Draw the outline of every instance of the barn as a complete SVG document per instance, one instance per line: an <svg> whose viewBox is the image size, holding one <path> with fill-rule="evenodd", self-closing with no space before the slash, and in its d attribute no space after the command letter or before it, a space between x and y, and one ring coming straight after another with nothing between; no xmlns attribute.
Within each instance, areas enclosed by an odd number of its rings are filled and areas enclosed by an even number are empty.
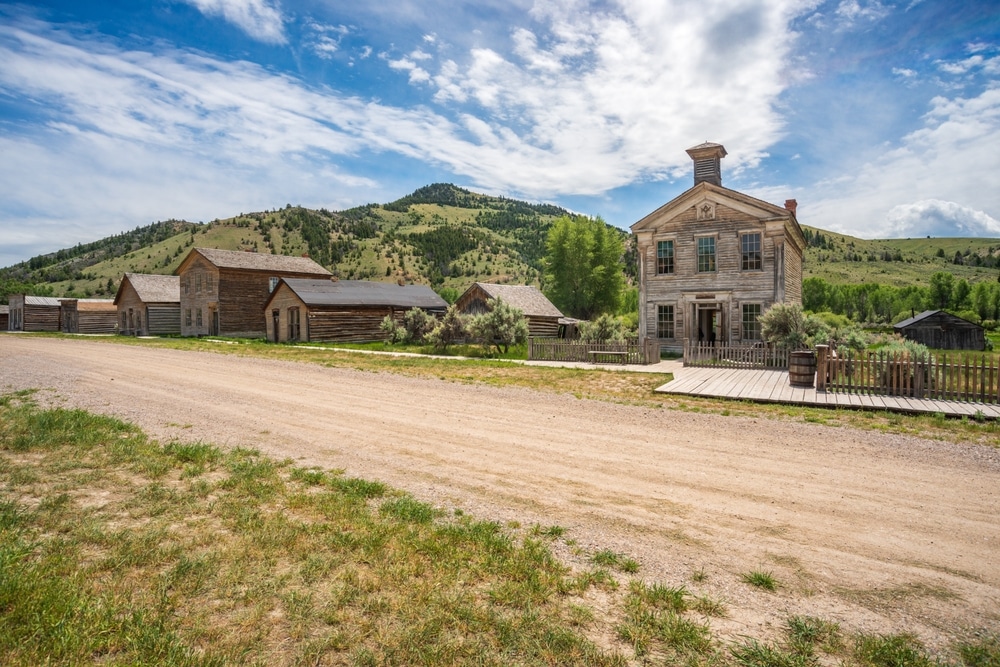
<svg viewBox="0 0 1000 667"><path fill-rule="evenodd" d="M279 342L296 341L323 342L361 342L385 340L386 334L379 328L382 321L388 314L399 320L408 309L420 308L436 315L443 314L449 305L429 287L420 285L401 285L368 281L342 281L327 279L282 278L264 307L268 340Z"/></svg>
<svg viewBox="0 0 1000 667"><path fill-rule="evenodd" d="M941 310L928 310L894 325L895 331L906 338L935 349L972 350L981 351L985 349L985 330L979 325Z"/></svg>
<svg viewBox="0 0 1000 667"><path fill-rule="evenodd" d="M529 335L537 337L555 337L559 335L561 319L563 315L536 287L528 285L511 285L484 283L477 282L468 288L455 302L460 313L474 315L487 312L489 302L495 299L499 299L520 310L528 321Z"/></svg>
<svg viewBox="0 0 1000 667"><path fill-rule="evenodd" d="M193 248L175 272L180 278L181 334L185 336L215 335L252 338L265 337L267 330L264 307L281 278L300 278L329 279L332 273L309 258L249 252L230 251L206 248Z"/></svg>
<svg viewBox="0 0 1000 667"><path fill-rule="evenodd" d="M168 335L181 333L180 276L131 273L125 273L120 284L114 300L119 320L119 333L126 335Z"/></svg>
<svg viewBox="0 0 1000 667"><path fill-rule="evenodd" d="M9 308L8 331L37 332L42 331L55 332L60 331L60 301L52 297L45 297L21 294L15 294L8 297Z"/></svg>
<svg viewBox="0 0 1000 667"><path fill-rule="evenodd" d="M117 310L112 299L86 299L64 298L59 300L61 304L61 330L65 333L96 334L104 334L117 333Z"/></svg>

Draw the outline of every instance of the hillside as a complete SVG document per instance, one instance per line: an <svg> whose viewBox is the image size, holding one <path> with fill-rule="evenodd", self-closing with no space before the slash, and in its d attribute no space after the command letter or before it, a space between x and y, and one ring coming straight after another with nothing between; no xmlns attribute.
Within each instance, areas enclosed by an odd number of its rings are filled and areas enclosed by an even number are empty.
<svg viewBox="0 0 1000 667"><path fill-rule="evenodd" d="M805 258L804 277L820 277L832 284L880 283L897 287L914 286L928 287L932 273L944 271L973 283L985 280L996 280L1000 274L1000 239L978 238L931 238L876 240L866 240L809 227L802 226L809 244Z"/></svg>
<svg viewBox="0 0 1000 667"><path fill-rule="evenodd" d="M50 288L55 296L111 296L124 272L172 274L192 246L294 255L307 254L341 278L428 284L439 291L447 289L462 291L475 281L540 285L546 237L554 219L569 212L554 206L477 194L449 184L434 184L388 204L372 204L338 212L288 206L283 209L243 214L205 224L176 221L161 222L99 241L49 254L0 270L0 280L18 281ZM630 255L625 264L634 267L634 256Z"/></svg>

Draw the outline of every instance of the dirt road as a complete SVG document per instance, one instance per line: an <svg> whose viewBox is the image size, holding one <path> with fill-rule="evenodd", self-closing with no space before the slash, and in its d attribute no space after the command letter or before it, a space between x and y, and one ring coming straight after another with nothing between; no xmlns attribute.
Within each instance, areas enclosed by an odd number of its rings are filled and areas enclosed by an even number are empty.
<svg viewBox="0 0 1000 667"><path fill-rule="evenodd" d="M158 439L198 439L228 446L248 446L301 464L343 469L350 475L382 480L448 510L458 508L484 518L563 526L569 530L555 548L567 561L583 563L589 550L611 549L641 562L640 576L725 600L730 617L711 621L720 634L766 636L792 613L819 616L855 631L915 632L932 647L971 628L1000 628L1000 453L995 449L784 421L688 413L581 400L568 396L327 368L316 365L16 335L0 335L0 391L37 387L58 404L111 414L138 424ZM740 580L751 569L772 571L780 586L776 594L758 591Z"/></svg>

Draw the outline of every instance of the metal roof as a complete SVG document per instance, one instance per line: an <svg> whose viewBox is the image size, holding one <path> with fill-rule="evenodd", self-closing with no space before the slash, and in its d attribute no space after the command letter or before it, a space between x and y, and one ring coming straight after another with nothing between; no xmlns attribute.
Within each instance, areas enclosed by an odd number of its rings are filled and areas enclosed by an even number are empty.
<svg viewBox="0 0 1000 667"><path fill-rule="evenodd" d="M24 298L24 304L34 306L45 306L60 307L61 305L59 299L52 297L25 295Z"/></svg>
<svg viewBox="0 0 1000 667"><path fill-rule="evenodd" d="M222 268L267 271L279 274L284 273L298 273L322 275L332 275L329 271L308 257L302 257L238 251L232 251L207 248L196 248L190 251L199 253L215 266ZM186 258L182 265L187 262Z"/></svg>
<svg viewBox="0 0 1000 667"><path fill-rule="evenodd" d="M470 290L477 286L492 298L498 298L520 310L526 317L562 317L563 315L536 287L528 285L514 285L483 283L474 283Z"/></svg>
<svg viewBox="0 0 1000 667"><path fill-rule="evenodd" d="M964 318L939 310L928 310L895 324L894 329L901 329L938 314L942 314L946 319L955 320L966 322L975 326L981 326Z"/></svg>
<svg viewBox="0 0 1000 667"><path fill-rule="evenodd" d="M180 303L180 276L151 274L125 273L123 283L127 281L135 291L141 301L145 303ZM116 303L119 298L116 295Z"/></svg>
<svg viewBox="0 0 1000 667"><path fill-rule="evenodd" d="M283 278L282 282L307 306L388 306L404 308L438 309L445 310L448 306L447 302L426 285L403 285L366 281L335 281L324 279Z"/></svg>

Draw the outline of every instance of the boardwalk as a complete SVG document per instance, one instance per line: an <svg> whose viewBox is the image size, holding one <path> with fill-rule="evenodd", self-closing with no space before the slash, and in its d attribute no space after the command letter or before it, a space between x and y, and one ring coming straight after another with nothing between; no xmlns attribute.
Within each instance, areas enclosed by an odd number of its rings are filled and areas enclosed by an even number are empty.
<svg viewBox="0 0 1000 667"><path fill-rule="evenodd" d="M787 371L730 369L684 367L675 372L674 380L656 389L660 393L754 401L855 409L882 410L907 413L941 413L953 417L981 415L991 419L1000 419L1000 406L981 403L935 400L926 400L902 397L819 391L814 388L793 387L789 385Z"/></svg>

